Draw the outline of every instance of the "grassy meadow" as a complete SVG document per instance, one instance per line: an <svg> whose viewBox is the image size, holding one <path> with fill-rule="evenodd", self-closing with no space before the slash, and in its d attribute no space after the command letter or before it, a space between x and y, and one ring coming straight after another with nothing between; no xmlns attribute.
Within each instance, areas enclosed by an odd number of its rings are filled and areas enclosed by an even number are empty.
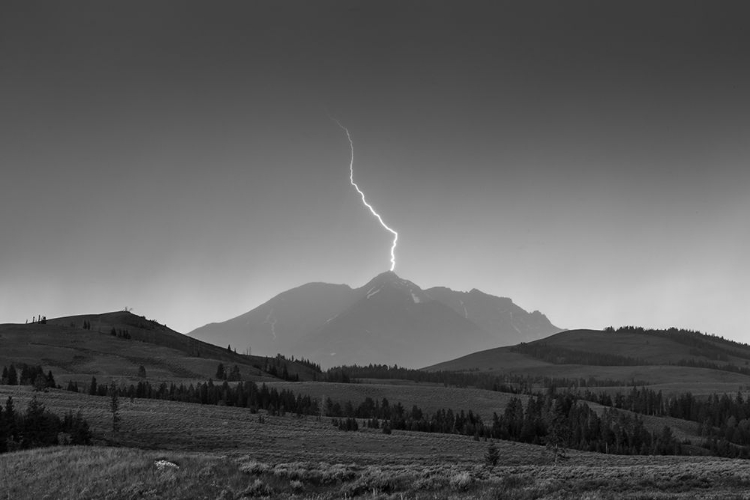
<svg viewBox="0 0 750 500"><path fill-rule="evenodd" d="M597 499L626 498L745 498L744 491L750 487L750 467L743 461L697 456L622 456L570 451L567 459L557 464L544 447L504 441L495 442L501 457L497 467L487 467L484 458L489 443L466 436L397 431L389 435L370 428L348 433L333 427L329 418L269 415L265 412L251 413L248 409L141 399L120 401L121 430L115 435L111 432L110 398L61 391L33 392L30 387L0 386L0 400L12 396L19 410L34 396L56 414L79 410L92 426L95 447L58 447L0 454L0 498L84 498L202 498L211 499L268 498L440 498ZM383 388L342 384L300 383L283 387L303 393L317 387L335 398L350 396L357 400ZM390 395L392 400L413 397L422 400L450 401L454 391L437 386L403 387L411 392ZM156 467L159 460L166 460L180 467ZM493 402L502 411L502 399Z"/></svg>
<svg viewBox="0 0 750 500"><path fill-rule="evenodd" d="M529 458L526 463L488 467L472 461L390 464L339 463L295 457L292 449L287 460L262 460L251 450L231 454L160 451L105 447L57 447L10 453L0 456L0 498L32 499L212 499L268 498L331 499L355 497L389 499L444 499L463 498L486 499L734 499L747 498L746 490L750 487L750 472L744 463L730 460L686 458L668 461L650 457L631 458L607 456L597 460L583 458L561 465L544 463L542 457Z"/></svg>

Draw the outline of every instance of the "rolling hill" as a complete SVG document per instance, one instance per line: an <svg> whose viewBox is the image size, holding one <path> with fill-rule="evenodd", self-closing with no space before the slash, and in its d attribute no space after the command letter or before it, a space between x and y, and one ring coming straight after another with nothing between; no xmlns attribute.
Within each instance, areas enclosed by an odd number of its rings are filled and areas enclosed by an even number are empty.
<svg viewBox="0 0 750 500"><path fill-rule="evenodd" d="M389 271L377 276L361 287L354 289L346 285L311 283L280 294L252 311L222 323L211 323L189 333L193 337L216 343L251 347L253 353L271 355L279 352L306 358L325 366L348 364L388 363L417 368L438 362L447 358L483 349L537 339L560 331L540 311L529 313L513 303L511 299L491 296L480 291L460 292L440 287L425 290Z"/></svg>
<svg viewBox="0 0 750 500"><path fill-rule="evenodd" d="M665 330L648 330L640 328L625 328L617 331L577 330L565 331L537 341L481 351L427 367L428 371L479 371L496 374L508 374L575 379L587 378L644 381L671 392L690 392L702 394L722 391L733 392L750 385L750 346L695 332L675 329Z"/></svg>
<svg viewBox="0 0 750 500"><path fill-rule="evenodd" d="M50 319L43 323L0 325L0 367L23 363L42 366L45 372L52 370L58 384L69 381L88 382L93 375L102 380L114 379L137 381L140 366L144 367L150 381L173 381L177 379L204 380L216 376L218 364L222 363L228 368L237 364L244 379L275 379L266 372L267 359L257 356L245 356L182 334L154 321L124 311L107 313L75 316ZM290 375L298 375L302 379L313 379L312 370L307 366L284 360Z"/></svg>

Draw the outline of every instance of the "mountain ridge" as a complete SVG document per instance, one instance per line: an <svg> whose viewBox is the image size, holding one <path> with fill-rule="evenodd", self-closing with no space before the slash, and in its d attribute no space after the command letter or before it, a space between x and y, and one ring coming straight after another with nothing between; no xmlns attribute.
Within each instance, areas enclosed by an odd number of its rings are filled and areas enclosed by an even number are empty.
<svg viewBox="0 0 750 500"><path fill-rule="evenodd" d="M325 366L347 364L389 363L418 368L483 349L538 339L563 330L550 323L548 318L538 311L530 313L516 305L510 298L493 296L475 289L468 292L455 291L445 287L435 287L425 290L390 270L377 275L360 287L313 282L282 292L254 309L223 322L210 323L192 331L187 335L217 344L231 344L243 349L248 345L254 353L268 355L289 354L305 358Z"/></svg>

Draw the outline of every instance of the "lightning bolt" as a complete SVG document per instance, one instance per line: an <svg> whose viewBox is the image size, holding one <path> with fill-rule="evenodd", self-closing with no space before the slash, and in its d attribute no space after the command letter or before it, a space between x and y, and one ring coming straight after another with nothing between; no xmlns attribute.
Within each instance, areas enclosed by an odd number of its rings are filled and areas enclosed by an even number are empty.
<svg viewBox="0 0 750 500"><path fill-rule="evenodd" d="M398 239L398 232L387 225L373 207L366 200L364 192L362 191L354 180L353 166L354 158L354 145L349 130L340 123L337 119L332 117L328 116L345 132L350 145L350 150L351 154L350 159L350 184L354 187L361 197L363 203L378 220L382 227L393 235L393 240L390 252L390 260L391 264L390 271L393 271L395 267L395 251Z"/></svg>

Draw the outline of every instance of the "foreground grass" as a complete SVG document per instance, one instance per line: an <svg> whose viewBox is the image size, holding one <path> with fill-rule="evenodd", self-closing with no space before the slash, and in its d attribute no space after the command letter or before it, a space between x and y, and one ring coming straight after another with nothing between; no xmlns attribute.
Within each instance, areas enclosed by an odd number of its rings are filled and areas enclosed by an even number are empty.
<svg viewBox="0 0 750 500"><path fill-rule="evenodd" d="M211 454L162 452L120 448L87 447L57 447L0 455L0 498L29 499L215 499L230 500L255 497L329 499L351 497L393 499L399 498L547 499L585 498L591 500L620 498L641 499L747 498L747 490L750 485L750 472L743 462L719 459L658 465L640 464L621 466L506 466L489 469L482 466L458 464L380 466L318 462L261 462L248 455L232 456ZM159 460L166 460L178 466L157 467Z"/></svg>

